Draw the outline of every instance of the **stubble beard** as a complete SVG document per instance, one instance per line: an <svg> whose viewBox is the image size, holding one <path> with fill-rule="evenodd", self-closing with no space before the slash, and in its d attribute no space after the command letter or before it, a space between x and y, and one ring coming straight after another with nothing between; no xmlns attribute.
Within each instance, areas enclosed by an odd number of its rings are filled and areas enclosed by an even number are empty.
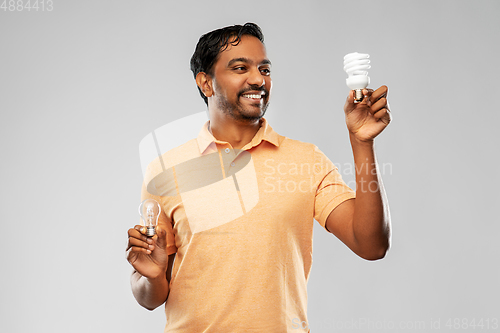
<svg viewBox="0 0 500 333"><path fill-rule="evenodd" d="M230 102L224 98L220 98L218 105L219 109L223 111L223 113L238 122L245 123L253 123L261 119L265 114L269 105L269 100L263 100L264 104L262 108L258 109L262 111L255 115L255 110L249 110L244 108L239 101L235 103ZM240 94L239 97L240 99L242 94ZM269 96L267 92L267 97Z"/></svg>

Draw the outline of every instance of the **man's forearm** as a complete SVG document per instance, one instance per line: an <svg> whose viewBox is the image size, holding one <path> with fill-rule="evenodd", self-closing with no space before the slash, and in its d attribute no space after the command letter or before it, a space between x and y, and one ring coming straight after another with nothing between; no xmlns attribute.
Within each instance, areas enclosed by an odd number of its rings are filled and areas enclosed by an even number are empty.
<svg viewBox="0 0 500 333"><path fill-rule="evenodd" d="M369 142L359 142L351 134L351 144L353 151L356 174L356 193L355 208L353 218L353 228L355 237L367 259L379 259L383 257L388 249L390 244L390 217L388 203L376 160L373 141Z"/></svg>
<svg viewBox="0 0 500 333"><path fill-rule="evenodd" d="M149 279L143 276L136 271L133 271L131 278L132 292L138 303L145 308L149 310L153 310L164 303L167 299L169 292L169 285L168 281L164 275L161 276L155 279Z"/></svg>

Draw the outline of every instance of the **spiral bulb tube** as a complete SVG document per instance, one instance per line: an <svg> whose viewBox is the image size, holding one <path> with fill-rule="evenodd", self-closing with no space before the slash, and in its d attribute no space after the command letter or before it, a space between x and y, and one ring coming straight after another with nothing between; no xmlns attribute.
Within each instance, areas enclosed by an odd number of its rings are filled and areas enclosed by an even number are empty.
<svg viewBox="0 0 500 333"><path fill-rule="evenodd" d="M367 87L370 82L370 78L368 76L368 71L371 67L370 64L369 55L355 52L354 53L350 53L344 56L344 71L348 74L348 78L346 80L346 84L350 89L355 91L355 101L360 102L363 98L362 90Z"/></svg>

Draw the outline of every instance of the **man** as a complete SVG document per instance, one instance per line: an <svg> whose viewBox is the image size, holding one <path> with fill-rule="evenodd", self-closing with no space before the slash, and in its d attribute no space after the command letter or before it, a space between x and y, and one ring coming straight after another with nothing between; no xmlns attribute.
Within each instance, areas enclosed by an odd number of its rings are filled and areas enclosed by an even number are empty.
<svg viewBox="0 0 500 333"><path fill-rule="evenodd" d="M243 26L228 27L211 32L201 37L190 63L201 95L207 104L210 120L202 129L198 137L162 156L162 160L151 163L142 192L142 199L155 198L163 208L156 236L147 238L139 225L129 230L128 260L134 268L131 280L133 294L142 306L151 310L165 303L167 322L164 332L308 332L306 312L306 285L312 262L312 240L313 218L362 258L376 260L384 257L390 242L390 226L388 206L375 160L374 139L391 121L387 100L387 87L383 86L374 91L364 90L363 102L355 103L352 90L348 95L344 109L356 166L356 193L346 186L334 165L313 145L289 139L275 133L264 118L271 94L271 63L267 57L262 32L255 24L248 23ZM207 182L207 175L214 172L222 175ZM169 182L170 192L157 190ZM203 169L212 169L200 177L195 176ZM168 162L172 173L164 177ZM205 161L193 168L192 161Z"/></svg>

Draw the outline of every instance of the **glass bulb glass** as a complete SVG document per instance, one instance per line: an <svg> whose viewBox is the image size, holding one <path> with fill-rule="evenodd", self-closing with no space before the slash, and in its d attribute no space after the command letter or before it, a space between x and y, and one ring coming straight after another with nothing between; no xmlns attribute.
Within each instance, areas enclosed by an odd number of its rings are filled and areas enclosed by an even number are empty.
<svg viewBox="0 0 500 333"><path fill-rule="evenodd" d="M155 235L156 231L156 227L158 223L158 218L161 211L160 205L156 200L152 199L146 199L140 204L139 209L139 213L146 229L146 236L151 237Z"/></svg>

